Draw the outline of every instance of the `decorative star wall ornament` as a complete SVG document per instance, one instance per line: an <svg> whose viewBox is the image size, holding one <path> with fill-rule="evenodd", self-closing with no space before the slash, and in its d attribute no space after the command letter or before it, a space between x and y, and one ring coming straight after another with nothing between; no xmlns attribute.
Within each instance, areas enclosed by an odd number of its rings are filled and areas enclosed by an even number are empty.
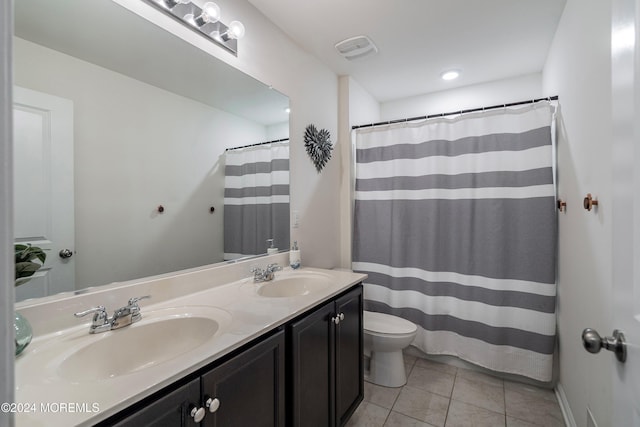
<svg viewBox="0 0 640 427"><path fill-rule="evenodd" d="M333 148L330 138L330 134L328 130L324 129L318 131L314 125L310 124L306 128L304 136L305 147L308 154L315 165L315 166L319 174L331 157L331 151Z"/></svg>

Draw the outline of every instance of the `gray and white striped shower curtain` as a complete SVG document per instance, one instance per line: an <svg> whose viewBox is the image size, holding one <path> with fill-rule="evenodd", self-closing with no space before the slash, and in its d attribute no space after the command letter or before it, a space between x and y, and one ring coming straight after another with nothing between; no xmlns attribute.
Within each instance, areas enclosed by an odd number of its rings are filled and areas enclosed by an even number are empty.
<svg viewBox="0 0 640 427"><path fill-rule="evenodd" d="M280 249L289 249L289 205L290 201L289 190L289 142L279 142L270 144L225 151L224 233L224 260L236 259L247 256L267 253L267 239L274 239L274 245Z"/></svg>
<svg viewBox="0 0 640 427"><path fill-rule="evenodd" d="M554 107L545 102L518 109L501 109L445 119L356 130L356 183L354 215L353 270L369 274L365 284L365 309L399 315L419 325L415 345L428 354L453 355L492 370L522 375L541 381L551 381L556 329L556 246L555 159L552 138Z"/></svg>

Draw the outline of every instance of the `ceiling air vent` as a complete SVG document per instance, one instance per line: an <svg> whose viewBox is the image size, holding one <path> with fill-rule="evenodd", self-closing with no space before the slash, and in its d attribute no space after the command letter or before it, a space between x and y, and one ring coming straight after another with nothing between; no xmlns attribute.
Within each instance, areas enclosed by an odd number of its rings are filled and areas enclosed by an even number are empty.
<svg viewBox="0 0 640 427"><path fill-rule="evenodd" d="M342 41L336 44L335 47L340 54L347 59L351 60L377 53L378 49L369 37L365 36L357 36Z"/></svg>

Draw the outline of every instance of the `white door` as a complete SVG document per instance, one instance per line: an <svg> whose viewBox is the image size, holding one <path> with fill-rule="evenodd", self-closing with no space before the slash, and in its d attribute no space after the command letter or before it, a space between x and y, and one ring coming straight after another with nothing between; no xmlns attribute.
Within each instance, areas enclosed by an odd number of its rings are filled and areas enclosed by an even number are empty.
<svg viewBox="0 0 640 427"><path fill-rule="evenodd" d="M640 48L638 41L640 0L613 0L612 20L612 79L613 89L612 106L613 112L613 253L613 325L624 333L627 343L626 361L622 363L611 357L611 363L616 365L613 371L613 415L612 426L640 426L640 74Z"/></svg>
<svg viewBox="0 0 640 427"><path fill-rule="evenodd" d="M74 280L75 276L74 257L66 257L64 250L74 251L73 111L73 101L14 86L14 136L13 140L14 160L14 232L16 243L27 243L46 249L47 259L44 267L37 272L32 280L16 288L16 300L45 296L75 289Z"/></svg>

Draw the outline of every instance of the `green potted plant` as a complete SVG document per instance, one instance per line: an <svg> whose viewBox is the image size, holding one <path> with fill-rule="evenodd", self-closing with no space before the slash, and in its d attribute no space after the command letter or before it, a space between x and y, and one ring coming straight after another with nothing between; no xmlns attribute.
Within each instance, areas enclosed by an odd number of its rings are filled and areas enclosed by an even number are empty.
<svg viewBox="0 0 640 427"><path fill-rule="evenodd" d="M46 254L42 248L28 244L15 244L15 285L16 287L28 282L32 277L44 264L46 260ZM14 321L15 333L15 343L16 347L15 352L16 356L20 354L28 345L31 341L32 337L32 330L30 324L23 316L16 312Z"/></svg>
<svg viewBox="0 0 640 427"><path fill-rule="evenodd" d="M36 271L38 271L46 261L46 254L42 248L27 244L15 244L15 286L18 286L29 281ZM39 260L41 263L34 262L34 260Z"/></svg>

